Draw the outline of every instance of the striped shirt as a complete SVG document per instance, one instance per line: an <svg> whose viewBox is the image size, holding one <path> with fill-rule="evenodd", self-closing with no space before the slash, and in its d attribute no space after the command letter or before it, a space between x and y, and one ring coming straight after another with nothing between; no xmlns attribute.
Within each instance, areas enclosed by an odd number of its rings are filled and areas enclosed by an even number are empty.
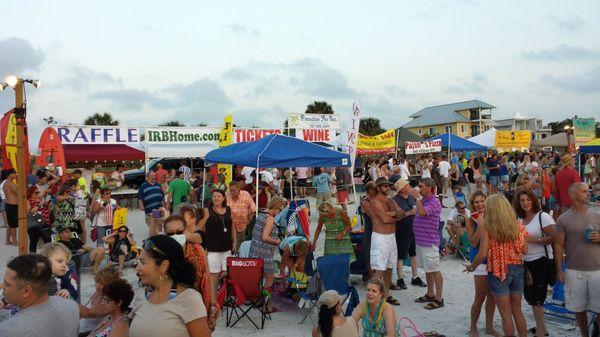
<svg viewBox="0 0 600 337"><path fill-rule="evenodd" d="M138 200L141 200L143 202L145 214L150 214L153 209L158 209L163 206L163 201L164 195L160 184L157 183L153 184L149 184L148 182L144 182L140 187L138 193Z"/></svg>
<svg viewBox="0 0 600 337"><path fill-rule="evenodd" d="M417 212L413 221L413 231L416 244L422 246L430 246L434 245L438 246L440 243L440 237L439 226L441 210L441 204L438 198L434 194L430 194L429 196L422 199L423 206L426 212L424 217Z"/></svg>

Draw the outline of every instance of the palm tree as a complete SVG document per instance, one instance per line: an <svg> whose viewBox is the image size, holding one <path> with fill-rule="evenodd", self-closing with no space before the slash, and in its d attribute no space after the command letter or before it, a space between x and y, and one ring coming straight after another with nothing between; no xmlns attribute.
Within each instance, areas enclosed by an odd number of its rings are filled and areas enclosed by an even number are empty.
<svg viewBox="0 0 600 337"><path fill-rule="evenodd" d="M181 127L186 126L182 122L173 120L174 121L169 121L159 124L159 126L179 127Z"/></svg>
<svg viewBox="0 0 600 337"><path fill-rule="evenodd" d="M84 125L104 125L115 126L119 125L119 121L114 119L113 118L111 114L107 112L103 112L105 113L95 113L92 115L87 117L84 121Z"/></svg>
<svg viewBox="0 0 600 337"><path fill-rule="evenodd" d="M372 117L367 117L369 118L362 118L360 119L359 128L359 133L364 134L362 135L373 136L382 133L386 130L380 126L380 120L376 118Z"/></svg>
<svg viewBox="0 0 600 337"><path fill-rule="evenodd" d="M208 125L205 123L198 123L197 126L201 127L205 127Z"/></svg>
<svg viewBox="0 0 600 337"><path fill-rule="evenodd" d="M334 112L331 105L329 104L325 101L315 101L307 106L305 113L308 114L334 114Z"/></svg>

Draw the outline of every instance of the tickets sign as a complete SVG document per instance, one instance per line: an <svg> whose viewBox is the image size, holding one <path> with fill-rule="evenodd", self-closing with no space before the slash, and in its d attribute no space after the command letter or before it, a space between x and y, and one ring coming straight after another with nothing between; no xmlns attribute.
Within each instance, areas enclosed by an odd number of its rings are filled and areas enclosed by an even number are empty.
<svg viewBox="0 0 600 337"><path fill-rule="evenodd" d="M301 129L332 129L336 130L340 128L340 119L339 115L335 114L309 114L291 113L288 118L288 128Z"/></svg>
<svg viewBox="0 0 600 337"><path fill-rule="evenodd" d="M217 127L162 127L158 128L147 128L145 134L145 142L151 144L200 144L204 143L213 144L218 144L220 136L221 129Z"/></svg>
<svg viewBox="0 0 600 337"><path fill-rule="evenodd" d="M233 130L234 136L234 143L243 142L255 141L263 138L269 135L276 134L282 134L284 130L280 129L269 129L247 128L236 128Z"/></svg>
<svg viewBox="0 0 600 337"><path fill-rule="evenodd" d="M297 139L301 139L308 142L321 142L330 143L336 141L336 131L329 129L296 129L295 134Z"/></svg>
<svg viewBox="0 0 600 337"><path fill-rule="evenodd" d="M59 139L63 145L68 144L115 144L136 143L140 141L140 135L139 128L133 127L103 126L84 126L80 127L72 126L55 126Z"/></svg>
<svg viewBox="0 0 600 337"><path fill-rule="evenodd" d="M436 139L436 140L420 142L405 142L405 154L419 154L436 152L440 152L442 149L442 139Z"/></svg>
<svg viewBox="0 0 600 337"><path fill-rule="evenodd" d="M531 141L531 132L527 130L523 131L496 131L495 140L496 149L499 151L512 151L529 149Z"/></svg>
<svg viewBox="0 0 600 337"><path fill-rule="evenodd" d="M386 154L395 152L395 129L391 129L381 134L374 136L367 136L360 134L358 135L357 152L355 152L359 155L365 155Z"/></svg>

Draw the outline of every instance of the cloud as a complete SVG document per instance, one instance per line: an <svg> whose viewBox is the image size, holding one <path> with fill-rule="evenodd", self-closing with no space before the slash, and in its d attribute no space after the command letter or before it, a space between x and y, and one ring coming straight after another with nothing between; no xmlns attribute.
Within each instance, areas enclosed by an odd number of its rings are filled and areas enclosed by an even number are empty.
<svg viewBox="0 0 600 337"><path fill-rule="evenodd" d="M595 68L581 75L565 76L554 76L546 74L541 77L540 81L567 92L582 94L589 94L600 93L600 68Z"/></svg>
<svg viewBox="0 0 600 337"><path fill-rule="evenodd" d="M168 93L173 97L171 101L175 111L171 118L191 124L208 123L217 121L221 124L223 116L233 107L233 103L221 86L216 82L208 78L204 78L195 81L187 85L177 84L164 89Z"/></svg>
<svg viewBox="0 0 600 337"><path fill-rule="evenodd" d="M226 27L232 34L244 36L260 37L262 35L261 33L258 29L251 27L239 24L231 24L226 26Z"/></svg>
<svg viewBox="0 0 600 337"><path fill-rule="evenodd" d="M315 58L305 58L293 62L283 63L253 62L243 66L236 67L224 73L223 78L227 81L244 82L251 87L246 89L246 97L255 98L270 94L275 91L279 92L287 90L289 94L300 94L318 98L330 99L341 98L351 98L359 95L358 91L350 87L347 77L340 71Z"/></svg>
<svg viewBox="0 0 600 337"><path fill-rule="evenodd" d="M444 92L451 94L470 94L474 93L478 94L483 93L490 84L489 80L485 74L478 72L476 72L466 79L460 79L455 81L456 84L450 84L445 86Z"/></svg>
<svg viewBox="0 0 600 337"><path fill-rule="evenodd" d="M106 72L98 71L82 66L73 66L69 71L69 77L63 81L61 81L61 85L78 91L88 91L92 87L97 87L106 85L112 87L116 87L123 88L124 84L122 78L114 77Z"/></svg>
<svg viewBox="0 0 600 337"><path fill-rule="evenodd" d="M132 111L137 110L136 113L146 108L162 109L171 107L172 103L168 100L159 96L158 95L147 90L137 89L119 89L115 90L103 90L94 92L88 96L89 98L95 100L108 100L111 104L111 108L118 110Z"/></svg>
<svg viewBox="0 0 600 337"><path fill-rule="evenodd" d="M553 15L550 15L549 18L558 29L564 32L569 33L575 33L580 31L587 27L589 24L577 15L573 15L567 18L559 18Z"/></svg>
<svg viewBox="0 0 600 337"><path fill-rule="evenodd" d="M594 60L600 57L600 51L577 46L573 46L564 44L561 44L552 49L547 49L536 51L525 51L521 52L521 56L525 59L533 61L571 61Z"/></svg>
<svg viewBox="0 0 600 337"><path fill-rule="evenodd" d="M45 56L43 52L39 49L34 47L30 42L21 38L14 37L0 40L0 68L0 77L2 80L9 75L14 75L29 76L24 72L33 70L37 71L44 60Z"/></svg>

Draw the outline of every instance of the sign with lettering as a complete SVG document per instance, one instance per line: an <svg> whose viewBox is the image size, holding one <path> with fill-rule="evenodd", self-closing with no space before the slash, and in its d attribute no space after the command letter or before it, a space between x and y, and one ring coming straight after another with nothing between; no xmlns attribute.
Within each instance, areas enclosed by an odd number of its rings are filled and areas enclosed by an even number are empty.
<svg viewBox="0 0 600 337"><path fill-rule="evenodd" d="M117 144L136 143L140 142L140 135L139 128L135 127L103 126L55 126L60 141L63 145L68 144Z"/></svg>
<svg viewBox="0 0 600 337"><path fill-rule="evenodd" d="M329 129L296 129L295 134L296 138L301 139L308 142L320 142L331 143L336 141L336 131Z"/></svg>
<svg viewBox="0 0 600 337"><path fill-rule="evenodd" d="M595 138L596 132L596 122L594 118L573 118L573 125L575 142L577 147L578 147L582 144L589 142Z"/></svg>
<svg viewBox="0 0 600 337"><path fill-rule="evenodd" d="M340 119L339 115L335 114L310 114L290 113L288 119L288 128L298 129L340 129Z"/></svg>
<svg viewBox="0 0 600 337"><path fill-rule="evenodd" d="M522 151L530 148L531 141L531 131L527 130L520 131L496 131L495 140L495 146L498 151L515 151L517 150Z"/></svg>
<svg viewBox="0 0 600 337"><path fill-rule="evenodd" d="M159 128L148 128L145 132L145 142L151 144L193 144L210 143L218 145L220 136L221 128L217 127L161 127Z"/></svg>
<svg viewBox="0 0 600 337"><path fill-rule="evenodd" d="M234 128L233 132L234 134L234 143L243 142L255 141L263 138L269 135L276 134L282 134L284 130L280 129L269 129L247 128Z"/></svg>
<svg viewBox="0 0 600 337"><path fill-rule="evenodd" d="M395 129L391 129L387 131L378 135L373 136L369 136L363 135L359 133L358 139L357 150L357 155L369 155L394 153L396 146Z"/></svg>
<svg viewBox="0 0 600 337"><path fill-rule="evenodd" d="M405 154L419 154L437 152L441 152L442 148L442 139L436 139L436 140L420 142L405 142Z"/></svg>

